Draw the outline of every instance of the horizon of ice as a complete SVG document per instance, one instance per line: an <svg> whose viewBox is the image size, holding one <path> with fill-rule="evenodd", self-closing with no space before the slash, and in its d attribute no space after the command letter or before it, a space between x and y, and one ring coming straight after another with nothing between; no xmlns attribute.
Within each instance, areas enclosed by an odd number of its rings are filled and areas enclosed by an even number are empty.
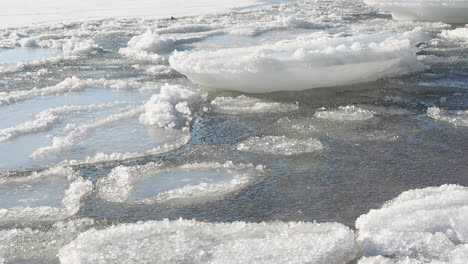
<svg viewBox="0 0 468 264"><path fill-rule="evenodd" d="M10 208L0 208L0 222L2 225L15 224L36 223L41 222L62 220L76 213L80 207L80 200L85 196L90 193L93 187L91 181L85 179L78 173L72 169L67 167L54 167L41 172L32 172L29 176L17 178L15 177L0 177L0 188L2 200L12 196L14 200L11 201L14 206ZM48 196L53 195L52 189L50 191L42 190L34 190L36 184L40 188L46 188L40 185L45 179L53 178L49 181L41 184L52 185L51 188L58 188L64 191L63 195L55 194L60 195L58 205L54 199L56 198ZM19 190L23 189L23 192L10 194L9 185L17 185L18 187L13 189ZM63 185L62 181L54 181L54 177L61 178L69 183L68 187ZM58 186L53 186L55 182L59 182ZM20 185L24 187L19 188Z"/></svg>
<svg viewBox="0 0 468 264"><path fill-rule="evenodd" d="M176 201L185 203L205 200L224 195L235 191L257 180L258 176L264 169L260 166L254 166L250 164L234 164L230 161L223 164L217 163L201 163L187 164L173 168L165 168L162 164L156 163L150 163L145 165L129 167L120 166L115 168L105 177L100 178L97 183L98 197L111 202L118 202L144 204L150 204L159 202ZM211 171L215 174L209 176ZM208 175L203 176L203 172ZM194 173L191 176L189 172Z"/></svg>
<svg viewBox="0 0 468 264"><path fill-rule="evenodd" d="M418 28L411 31L396 35L388 36L379 34L373 35L361 35L354 37L336 37L314 36L300 37L296 39L279 41L273 44L265 44L260 46L222 49L211 51L202 50L190 52L174 52L169 59L170 65L179 72L185 75L194 82L203 87L232 90L250 93L265 93L279 91L298 91L314 88L346 85L373 81L386 77L394 77L422 71L427 68L417 60L416 53L417 49L415 45L430 38Z"/></svg>
<svg viewBox="0 0 468 264"><path fill-rule="evenodd" d="M400 20L414 20L449 23L468 23L468 2L464 0L391 0L389 1L385 0L364 0L365 3L371 6L379 8L392 13L393 19Z"/></svg>
<svg viewBox="0 0 468 264"><path fill-rule="evenodd" d="M363 264L378 263L406 263L410 264L423 263L441 263L454 264L463 263L468 255L468 229L465 223L468 216L468 188L457 185L443 185L438 187L430 187L422 189L415 189L404 192L394 199L384 204L382 208L373 210L366 214L359 217L356 221L358 232L357 240L364 251L364 256L373 258L365 259L359 262Z"/></svg>
<svg viewBox="0 0 468 264"><path fill-rule="evenodd" d="M311 138L306 140L302 140L298 139L288 138L284 136L266 136L262 137L252 137L245 140L241 141L237 144L237 150L241 151L265 154L282 155L289 156L320 151L323 149L323 144L319 140Z"/></svg>
<svg viewBox="0 0 468 264"><path fill-rule="evenodd" d="M247 223L243 222L225 223L205 223L192 220L181 220L172 221L151 221L132 224L117 225L103 230L91 230L82 234L75 240L61 249L59 255L61 263L94 263L98 262L115 263L133 263L156 262L179 263L183 262L200 263L301 263L326 264L330 263L345 264L357 257L358 251L354 238L354 233L348 228L338 223L282 223L278 222L268 223Z"/></svg>

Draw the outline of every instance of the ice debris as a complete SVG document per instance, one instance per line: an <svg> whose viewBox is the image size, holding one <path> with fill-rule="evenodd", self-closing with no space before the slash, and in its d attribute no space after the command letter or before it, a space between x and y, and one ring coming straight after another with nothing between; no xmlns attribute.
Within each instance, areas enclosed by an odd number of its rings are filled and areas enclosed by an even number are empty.
<svg viewBox="0 0 468 264"><path fill-rule="evenodd" d="M446 39L458 41L468 41L468 28L466 27L464 28L458 28L451 30L446 30L442 31L440 35L444 38Z"/></svg>
<svg viewBox="0 0 468 264"><path fill-rule="evenodd" d="M137 263L280 263L345 264L357 257L358 250L354 238L354 232L341 224L333 223L318 224L314 223L247 223L243 222L225 223L208 223L186 220L173 221L165 220L114 226L104 230L90 230L80 235L77 239L61 249L59 255L61 263Z"/></svg>
<svg viewBox="0 0 468 264"><path fill-rule="evenodd" d="M244 95L241 95L236 97L217 97L211 102L211 106L215 112L226 114L260 114L277 113L290 112L298 109L298 104L293 104L283 103L259 99L258 98L248 97Z"/></svg>
<svg viewBox="0 0 468 264"><path fill-rule="evenodd" d="M304 140L288 138L284 136L265 136L263 137L252 137L242 141L237 144L237 149L242 151L267 154L280 155L284 155L288 156L319 151L323 149L323 145L319 140L311 138L311 139Z"/></svg>
<svg viewBox="0 0 468 264"><path fill-rule="evenodd" d="M467 127L468 125L468 110L447 110L441 109L437 107L431 107L427 109L427 115L433 119L447 122L455 126L462 126Z"/></svg>
<svg viewBox="0 0 468 264"><path fill-rule="evenodd" d="M334 110L327 110L324 108L319 109L314 116L320 119L326 119L340 121L358 121L367 120L373 117L375 113L372 111L360 108L353 105L348 106L341 106Z"/></svg>

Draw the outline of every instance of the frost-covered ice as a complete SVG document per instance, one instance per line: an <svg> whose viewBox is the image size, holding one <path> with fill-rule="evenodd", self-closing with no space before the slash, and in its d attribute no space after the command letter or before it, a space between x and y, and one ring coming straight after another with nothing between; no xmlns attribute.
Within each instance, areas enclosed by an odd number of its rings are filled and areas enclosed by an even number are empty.
<svg viewBox="0 0 468 264"><path fill-rule="evenodd" d="M166 220L159 222L148 222L116 226L101 231L91 230L82 234L74 241L61 249L59 255L61 263L94 263L98 262L115 263L134 263L155 262L178 263L186 262L197 263L303 263L324 264L329 263L344 264L356 258L358 250L354 240L354 233L343 225L332 223L319 224L311 223L261 223L257 224L240 222L228 223L206 223L186 220L170 221Z"/></svg>
<svg viewBox="0 0 468 264"><path fill-rule="evenodd" d="M73 240L81 233L90 228L95 222L91 219L86 218L55 223L47 230L42 230L36 227L31 227L8 229L4 229L0 231L0 254L8 263L35 263L41 260L50 263L55 261L59 249Z"/></svg>
<svg viewBox="0 0 468 264"><path fill-rule="evenodd" d="M364 2L369 5L391 12L394 19L399 20L411 20L432 21L436 22L438 21L448 23L468 23L468 2L465 0L403 0L365 0Z"/></svg>
<svg viewBox="0 0 468 264"><path fill-rule="evenodd" d="M216 112L224 114L254 114L291 112L292 111L297 110L298 106L295 104L291 104L268 101L250 97L243 95L236 97L218 97L211 101L211 106L214 110Z"/></svg>
<svg viewBox="0 0 468 264"><path fill-rule="evenodd" d="M319 151L323 149L323 145L319 140L311 138L307 140L303 140L288 138L284 136L265 136L263 137L252 137L238 143L237 148L238 150L242 151L258 153L280 155L284 155L288 156Z"/></svg>
<svg viewBox="0 0 468 264"><path fill-rule="evenodd" d="M364 35L356 37L334 37L314 36L302 37L292 40L285 40L259 46L223 49L213 51L175 52L169 59L172 67L203 87L233 90L252 93L261 93L277 91L295 91L313 88L345 85L378 80L384 77L390 77L403 75L424 70L425 68L416 58L416 49L414 45L427 39L419 28L413 31L397 36L374 35Z"/></svg>
<svg viewBox="0 0 468 264"><path fill-rule="evenodd" d="M341 106L334 110L319 109L315 114L315 117L321 119L326 119L340 121L359 121L371 119L374 115L374 112L354 106L353 104L349 106Z"/></svg>
<svg viewBox="0 0 468 264"><path fill-rule="evenodd" d="M468 110L446 110L436 107L431 107L427 109L427 115L433 119L447 122L455 126L464 126L464 127L468 126Z"/></svg>
<svg viewBox="0 0 468 264"><path fill-rule="evenodd" d="M162 164L152 163L146 165L131 167L120 166L111 171L106 177L101 178L98 182L98 196L108 201L117 202L148 204L159 202L176 201L186 203L207 200L222 196L240 189L254 182L258 181L263 170L262 166L257 166L241 164L235 165L231 162L227 162L223 164L217 163L200 163L188 164L173 168L164 168Z"/></svg>
<svg viewBox="0 0 468 264"><path fill-rule="evenodd" d="M60 220L75 214L80 208L80 202L81 198L90 193L93 187L91 181L84 179L81 175L70 168L62 167L56 167L40 172L34 172L28 176L22 177L0 177L0 224L20 224Z"/></svg>
<svg viewBox="0 0 468 264"><path fill-rule="evenodd" d="M386 203L381 209L373 210L357 219L356 224L358 231L358 241L363 249L365 256L381 256L381 257L363 260L362 263L463 263L468 255L468 229L466 225L466 220L468 216L468 188L457 185L441 185L443 186L411 190L403 193L396 198ZM391 258L387 261L384 257Z"/></svg>

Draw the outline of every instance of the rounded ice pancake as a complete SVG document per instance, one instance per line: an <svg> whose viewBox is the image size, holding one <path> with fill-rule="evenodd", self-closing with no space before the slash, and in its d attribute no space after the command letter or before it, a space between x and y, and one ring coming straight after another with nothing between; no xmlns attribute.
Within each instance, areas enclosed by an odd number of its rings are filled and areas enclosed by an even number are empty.
<svg viewBox="0 0 468 264"><path fill-rule="evenodd" d="M304 90L312 88L338 86L373 81L386 77L398 76L421 71L427 68L417 60L416 54L417 50L414 46L421 41L427 40L427 35L421 34L420 29L402 34L388 35L379 34L369 35L360 35L352 37L325 37L321 35L302 36L292 40L279 41L273 44L264 44L259 46L221 49L213 51L175 52L168 60L174 69L187 76L191 80L203 87L219 89L234 90L251 93L265 93L277 91L293 91Z"/></svg>
<svg viewBox="0 0 468 264"><path fill-rule="evenodd" d="M358 230L358 241L363 249L366 257L383 255L391 258L388 263L398 263L405 260L409 263L463 263L468 253L468 229L466 225L466 220L468 216L468 188L457 185L443 185L439 187L430 187L423 189L415 189L402 193L396 198L388 202L380 209L372 210L368 213L359 217L355 223ZM362 263L386 263L381 256L382 262L373 262L369 260L362 261Z"/></svg>
<svg viewBox="0 0 468 264"><path fill-rule="evenodd" d="M47 221L57 221L68 217L76 213L80 207L80 200L90 192L93 187L91 181L85 179L71 168L63 167L56 167L40 172L34 172L25 177L0 177L0 224L2 225L33 223Z"/></svg>
<svg viewBox="0 0 468 264"><path fill-rule="evenodd" d="M74 241L62 248L59 253L60 263L94 263L98 262L113 263L248 263L279 263L346 264L357 257L358 251L354 238L354 232L341 224L333 223L282 223L278 222L268 223L247 223L243 222L225 223L208 223L186 220L169 221L165 220L160 222L152 221L114 226L104 230L91 230L82 234Z"/></svg>
<svg viewBox="0 0 468 264"><path fill-rule="evenodd" d="M187 203L207 201L236 191L259 180L263 170L262 166L254 166L250 164L234 164L230 161L223 164L217 163L196 163L183 165L171 168L167 168L157 163L152 163L144 165L129 167L120 166L111 171L107 176L99 179L97 184L98 196L106 201L142 204L150 204L170 201L174 202Z"/></svg>
<svg viewBox="0 0 468 264"><path fill-rule="evenodd" d="M399 20L415 20L435 22L454 23L468 23L468 2L464 0L402 0L365 0L364 2L369 5L380 8L386 11L390 11L394 19Z"/></svg>
<svg viewBox="0 0 468 264"><path fill-rule="evenodd" d="M314 152L319 151L323 149L323 145L319 140L311 138L306 140L296 139L290 138L283 136L267 136L263 137L252 137L238 143L236 148L241 151L259 153L265 154L282 155L288 156Z"/></svg>

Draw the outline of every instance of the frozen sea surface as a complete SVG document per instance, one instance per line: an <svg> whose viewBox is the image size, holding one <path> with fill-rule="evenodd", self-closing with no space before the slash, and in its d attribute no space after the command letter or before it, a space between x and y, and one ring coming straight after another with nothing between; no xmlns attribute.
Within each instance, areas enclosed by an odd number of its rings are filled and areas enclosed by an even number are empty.
<svg viewBox="0 0 468 264"><path fill-rule="evenodd" d="M14 1L0 8L0 19L21 24L4 24L0 32L0 263L140 263L144 262L199 263L461 263L468 259L466 226L468 201L468 30L466 25L393 19L390 13L356 0L279 1L256 2L200 1L185 9L146 8L155 1L134 1L132 8L120 0L107 9L106 0L90 6L87 1L46 5L40 0L27 7L37 11L30 16ZM71 10L88 10L89 16L71 15L64 19L59 5L69 5ZM41 18L42 23L33 25L27 19ZM11 21L3 12L8 12L19 20Z"/></svg>

